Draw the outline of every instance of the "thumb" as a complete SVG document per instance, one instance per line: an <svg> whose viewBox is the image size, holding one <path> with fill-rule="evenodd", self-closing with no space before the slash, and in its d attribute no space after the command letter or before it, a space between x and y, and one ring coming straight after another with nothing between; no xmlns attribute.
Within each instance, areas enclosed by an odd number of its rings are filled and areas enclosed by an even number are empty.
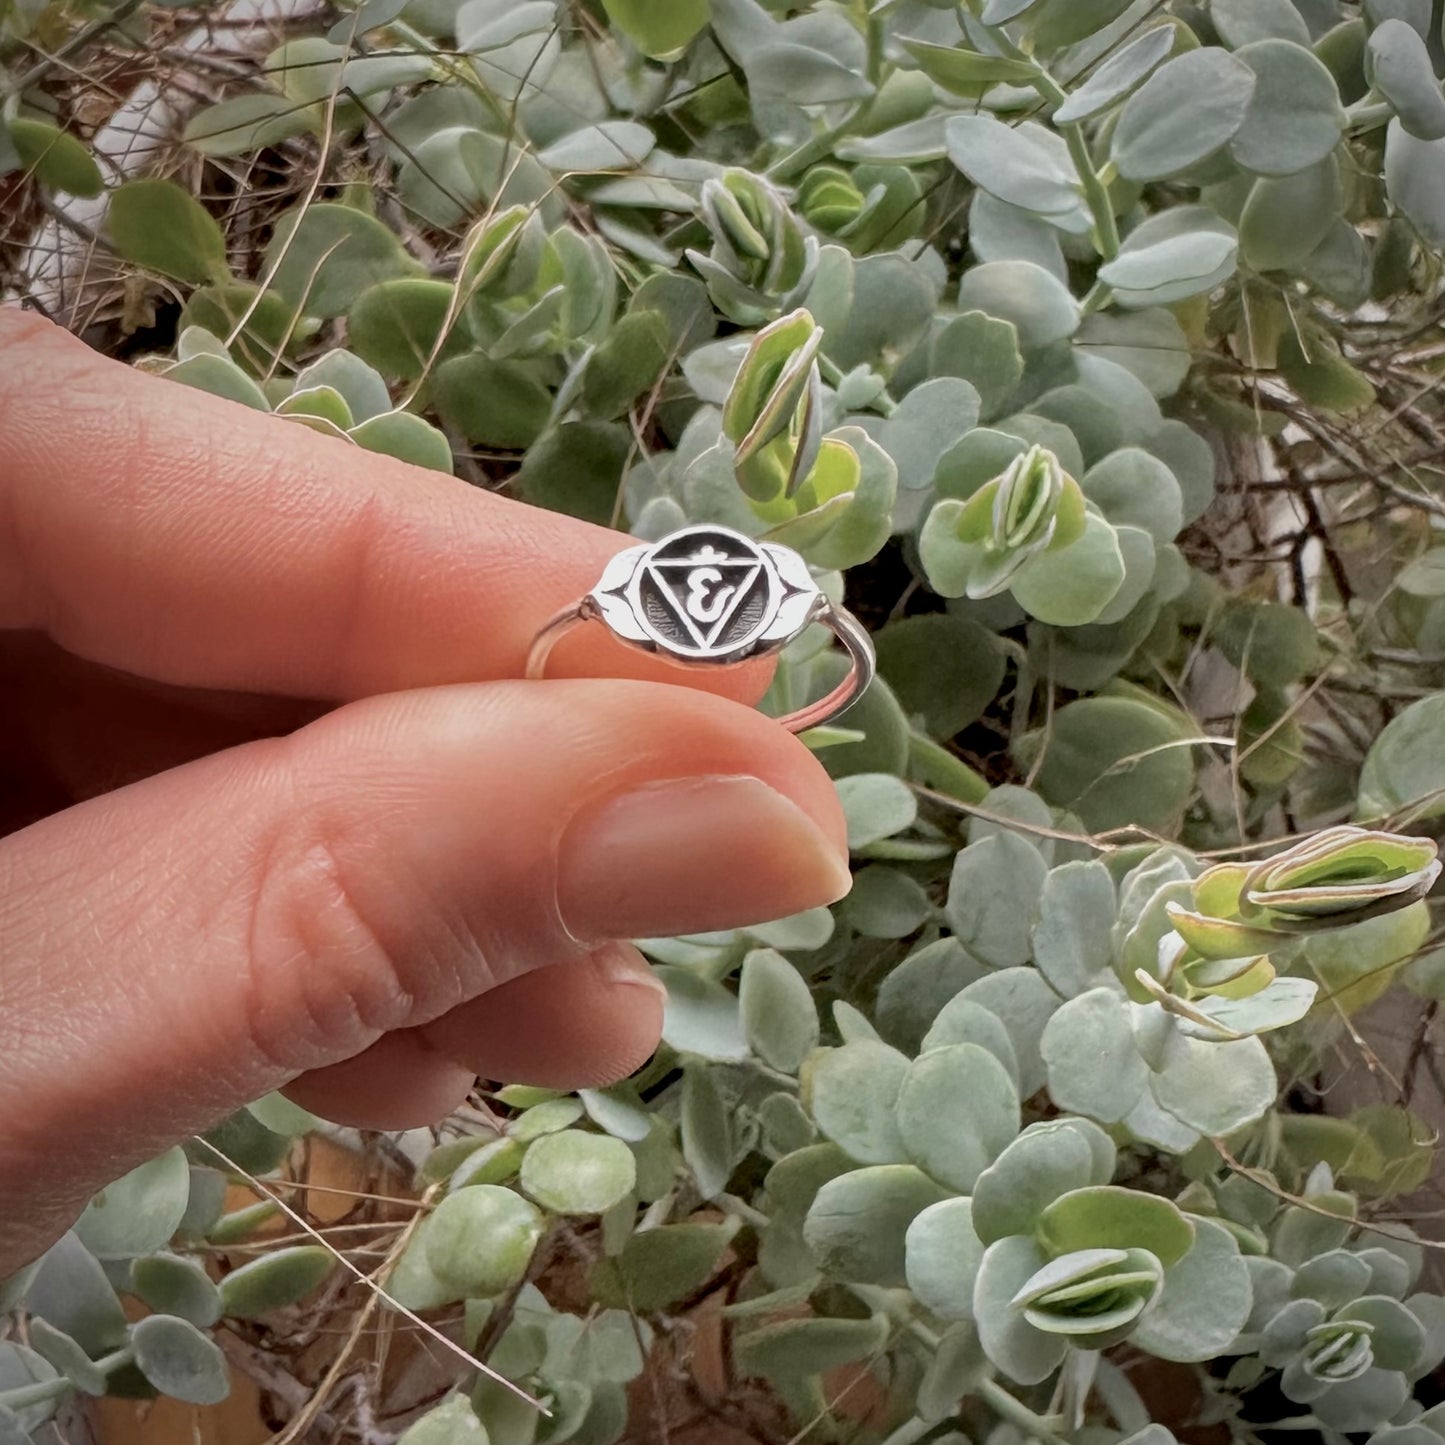
<svg viewBox="0 0 1445 1445"><path fill-rule="evenodd" d="M603 680L454 686L372 698L344 707L291 736L239 747L86 803L0 841L0 980L11 1042L0 1067L0 1197L44 1202L28 1238L4 1238L16 1217L0 1222L0 1274L65 1226L90 1192L145 1158L296 1076L353 1058L393 1031L433 1025L530 970L592 958L610 940L740 926L836 899L849 886L841 813L831 783L807 750L773 721L730 701L662 684Z"/></svg>

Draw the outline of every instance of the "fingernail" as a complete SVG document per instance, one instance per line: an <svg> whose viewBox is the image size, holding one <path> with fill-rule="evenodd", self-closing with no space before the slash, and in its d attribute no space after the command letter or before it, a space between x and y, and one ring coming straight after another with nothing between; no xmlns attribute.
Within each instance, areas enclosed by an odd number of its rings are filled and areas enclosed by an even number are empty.
<svg viewBox="0 0 1445 1445"><path fill-rule="evenodd" d="M611 987L636 987L665 999L667 995L666 987L647 962L630 944L608 944L593 954L593 964L602 980Z"/></svg>
<svg viewBox="0 0 1445 1445"><path fill-rule="evenodd" d="M575 819L564 836L559 859L558 902L564 925L580 940L649 937L732 928L782 917L842 898L851 883L845 856L802 808L758 778L717 776L658 782L614 798Z"/></svg>

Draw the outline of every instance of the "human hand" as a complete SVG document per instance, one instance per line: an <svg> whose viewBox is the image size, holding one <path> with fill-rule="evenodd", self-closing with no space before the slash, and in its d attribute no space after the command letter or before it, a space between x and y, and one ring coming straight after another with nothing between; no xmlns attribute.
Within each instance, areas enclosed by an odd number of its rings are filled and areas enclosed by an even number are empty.
<svg viewBox="0 0 1445 1445"><path fill-rule="evenodd" d="M435 1121L462 1100L476 1075L573 1088L623 1077L656 1045L662 994L628 938L739 926L833 901L849 886L842 816L829 779L799 741L746 704L767 682L762 667L686 674L584 629L558 647L545 682L518 682L529 640L548 615L585 592L623 539L593 526L523 506L103 360L45 321L0 310L0 835L0 1230L0 1278L64 1230L96 1187L275 1087L337 1122L390 1129Z"/></svg>

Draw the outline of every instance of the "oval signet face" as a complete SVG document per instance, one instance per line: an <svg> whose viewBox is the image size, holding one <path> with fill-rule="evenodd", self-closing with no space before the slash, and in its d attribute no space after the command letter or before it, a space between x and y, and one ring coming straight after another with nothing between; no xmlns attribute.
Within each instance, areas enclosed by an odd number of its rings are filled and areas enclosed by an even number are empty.
<svg viewBox="0 0 1445 1445"><path fill-rule="evenodd" d="M817 595L804 566L786 569L801 575L785 576L778 563L782 548L769 548L725 527L701 525L684 529L636 551L627 575L604 581L595 594L618 631L617 606L625 605L630 624L623 635L637 635L666 653L687 661L729 661L786 638L774 638L769 630L780 621L788 621L790 634L796 631L790 616ZM787 616L779 618L787 603Z"/></svg>

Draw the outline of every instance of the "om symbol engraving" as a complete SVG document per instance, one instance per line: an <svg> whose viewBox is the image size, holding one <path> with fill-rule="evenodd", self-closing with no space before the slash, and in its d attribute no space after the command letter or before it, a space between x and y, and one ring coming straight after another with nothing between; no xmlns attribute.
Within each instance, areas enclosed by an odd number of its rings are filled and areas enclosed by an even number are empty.
<svg viewBox="0 0 1445 1445"><path fill-rule="evenodd" d="M708 566L695 569L689 574L686 610L696 620L703 623L713 623L721 617L736 589L736 584L716 585L724 582L723 574L717 568Z"/></svg>

